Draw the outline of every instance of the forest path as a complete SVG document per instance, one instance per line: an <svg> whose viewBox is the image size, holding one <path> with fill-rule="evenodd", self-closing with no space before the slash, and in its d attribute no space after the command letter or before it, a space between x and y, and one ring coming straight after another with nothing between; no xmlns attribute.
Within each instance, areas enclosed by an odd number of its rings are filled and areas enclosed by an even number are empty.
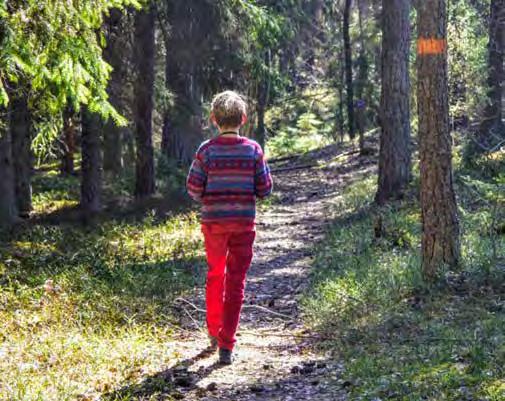
<svg viewBox="0 0 505 401"><path fill-rule="evenodd" d="M289 401L306 400L347 400L346 391L336 382L341 378L342 366L314 349L315 336L302 323L298 303L309 284L308 277L316 247L323 238L326 224L331 223L335 210L335 202L345 186L376 169L373 160L359 156L353 149L332 145L300 158L292 158L271 164L274 178L275 201L259 213L254 259L247 278L245 299L234 355L234 365L224 367L217 364L217 354L203 356L201 352L208 344L204 326L205 314L204 288L197 288L194 295L178 303L184 317L180 323L187 333L171 344L180 359L178 363L158 375L175 384L176 392L171 392L172 399L217 401L275 400ZM147 395L149 386L140 386L135 393Z"/></svg>

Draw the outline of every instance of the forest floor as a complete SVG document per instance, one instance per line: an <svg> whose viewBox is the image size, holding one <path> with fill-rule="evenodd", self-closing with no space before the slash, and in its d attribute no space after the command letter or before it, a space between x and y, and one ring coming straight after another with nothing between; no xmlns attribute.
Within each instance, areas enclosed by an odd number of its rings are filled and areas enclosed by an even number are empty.
<svg viewBox="0 0 505 401"><path fill-rule="evenodd" d="M121 399L120 395L132 394L141 399L149 399L150 394L159 389L160 382L175 384L176 391L171 393L171 397L189 400L326 400L345 400L347 396L340 363L327 359L324 353L318 352L313 346L318 337L304 326L301 320L298 302L309 285L309 276L317 243L323 239L327 225L331 220L335 200L344 187L368 174L376 167L372 159L360 157L354 150L334 145L303 155L272 163L275 186L275 196L268 207L262 207L259 215L254 259L248 274L244 307L242 312L237 345L234 352L235 360L232 366L220 366L217 362L217 355L201 352L209 345L204 326L205 316L204 287L198 287L193 296L177 300L182 317L180 324L185 329L171 345L179 359L177 363L133 386L126 387L111 395L110 399Z"/></svg>
<svg viewBox="0 0 505 401"><path fill-rule="evenodd" d="M422 279L419 253L421 237L420 210L416 194L418 181L417 170L406 198L381 209L373 205L376 183L377 150L361 157L352 144L332 145L297 155L270 160L275 182L275 194L259 206L255 257L249 272L234 365L218 366L217 355L203 352L208 346L205 324L204 282L206 267L197 213L182 201L186 198L180 190L178 197L163 192L141 205L128 198L131 176L107 181L106 192L110 204L94 224L81 224L78 210L79 176L60 177L54 165L34 176L34 216L24 225L0 235L0 401L36 401L143 401L204 400L208 401L297 400L500 401L505 400L505 250L503 190L497 173L504 171L505 153L500 152L479 162L476 168L464 168L456 156L455 182L460 210L464 262L458 272L441 271L439 282L430 285ZM172 170L159 176L174 178Z"/></svg>

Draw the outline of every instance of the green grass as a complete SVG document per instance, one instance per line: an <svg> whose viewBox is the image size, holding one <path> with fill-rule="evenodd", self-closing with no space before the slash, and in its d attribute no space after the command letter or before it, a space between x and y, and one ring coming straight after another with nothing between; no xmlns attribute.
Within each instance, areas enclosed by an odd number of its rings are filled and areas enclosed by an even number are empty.
<svg viewBox="0 0 505 401"><path fill-rule="evenodd" d="M197 217L194 212L184 212L164 219L156 219L152 213L134 221L117 220L111 215L105 215L93 226L84 227L77 222L52 225L40 223L17 228L14 232L3 233L0 242L0 383L0 400L58 400L93 399L96 395L135 381L142 376L159 371L160 367L179 357L168 348L176 326L175 314L171 306L174 298L201 282L204 262ZM34 206L37 214L44 214L77 204L78 184L76 177L62 178L49 171L36 177L34 188Z"/></svg>
<svg viewBox="0 0 505 401"><path fill-rule="evenodd" d="M492 222L501 219L489 202L495 199L503 207L503 188L495 185L495 177L480 172L460 169L456 174L461 219L463 264L458 272L443 271L437 284L430 285L423 282L420 265L420 223L419 206L413 198L382 209L371 206L377 178L371 177L354 184L346 190L335 210L336 219L318 250L313 272L311 290L303 299L303 313L307 323L328 339L321 345L333 351L334 357L343 360L345 373L336 384L345 385L352 400L382 400L386 399L407 401L476 400L505 401L505 277L504 264L505 236L491 232ZM384 234L377 239L373 232L380 215ZM462 176L471 176L471 186Z"/></svg>

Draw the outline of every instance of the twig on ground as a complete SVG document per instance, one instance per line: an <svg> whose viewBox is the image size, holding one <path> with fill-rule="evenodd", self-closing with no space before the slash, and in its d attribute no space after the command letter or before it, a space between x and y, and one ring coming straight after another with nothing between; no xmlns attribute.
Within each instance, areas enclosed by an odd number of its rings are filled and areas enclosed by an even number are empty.
<svg viewBox="0 0 505 401"><path fill-rule="evenodd" d="M277 312L265 307L258 305L246 304L242 306L244 309L248 308L252 308L264 311L265 312L281 317L287 318L294 321L293 317L288 315ZM200 308L193 303L186 299L181 297L177 297L173 302L180 301L184 302L189 305L195 310L202 313L206 313L205 309Z"/></svg>
<svg viewBox="0 0 505 401"><path fill-rule="evenodd" d="M206 309L204 309L200 308L193 303L186 299L181 297L179 297L175 299L174 302L180 301L184 302L189 305L195 310L202 313L206 313Z"/></svg>
<svg viewBox="0 0 505 401"><path fill-rule="evenodd" d="M286 333L282 333L267 331L263 331L259 333L257 332L246 330L240 330L241 335L242 334L248 334L256 336L261 336L266 335L264 336L283 337L297 338L304 339L330 340L332 339L331 337L314 335L309 335L290 333L292 334Z"/></svg>
<svg viewBox="0 0 505 401"><path fill-rule="evenodd" d="M186 314L192 321L198 330L203 333L203 331L198 321L195 319L193 317L186 308L182 307L182 308Z"/></svg>
<svg viewBox="0 0 505 401"><path fill-rule="evenodd" d="M284 172L289 171L304 169L309 169L318 166L318 164L316 163L312 163L310 164L298 165L296 166L279 168L277 169L272 169L271 172L272 173Z"/></svg>
<svg viewBox="0 0 505 401"><path fill-rule="evenodd" d="M340 154L336 156L328 162L322 165L322 167L325 167L334 162L340 158L351 155L360 153L360 149L356 149L354 150L343 153Z"/></svg>
<svg viewBox="0 0 505 401"><path fill-rule="evenodd" d="M272 164L275 163L286 161L296 158L300 157L303 155L301 154L293 154L291 155L283 156L275 158L269 159L268 162Z"/></svg>
<svg viewBox="0 0 505 401"><path fill-rule="evenodd" d="M281 317L287 318L291 320L294 320L293 317L288 315L277 312L265 307L259 305L255 305L247 304L242 306L244 307L242 308L252 308L264 311L265 312Z"/></svg>

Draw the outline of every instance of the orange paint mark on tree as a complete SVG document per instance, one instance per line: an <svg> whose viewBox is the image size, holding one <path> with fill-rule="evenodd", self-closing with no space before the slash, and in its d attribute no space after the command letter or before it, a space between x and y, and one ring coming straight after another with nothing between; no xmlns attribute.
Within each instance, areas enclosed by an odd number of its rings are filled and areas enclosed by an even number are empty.
<svg viewBox="0 0 505 401"><path fill-rule="evenodd" d="M447 43L446 39L426 38L419 38L417 45L417 53L420 55L429 55L440 54L444 53L446 49Z"/></svg>

